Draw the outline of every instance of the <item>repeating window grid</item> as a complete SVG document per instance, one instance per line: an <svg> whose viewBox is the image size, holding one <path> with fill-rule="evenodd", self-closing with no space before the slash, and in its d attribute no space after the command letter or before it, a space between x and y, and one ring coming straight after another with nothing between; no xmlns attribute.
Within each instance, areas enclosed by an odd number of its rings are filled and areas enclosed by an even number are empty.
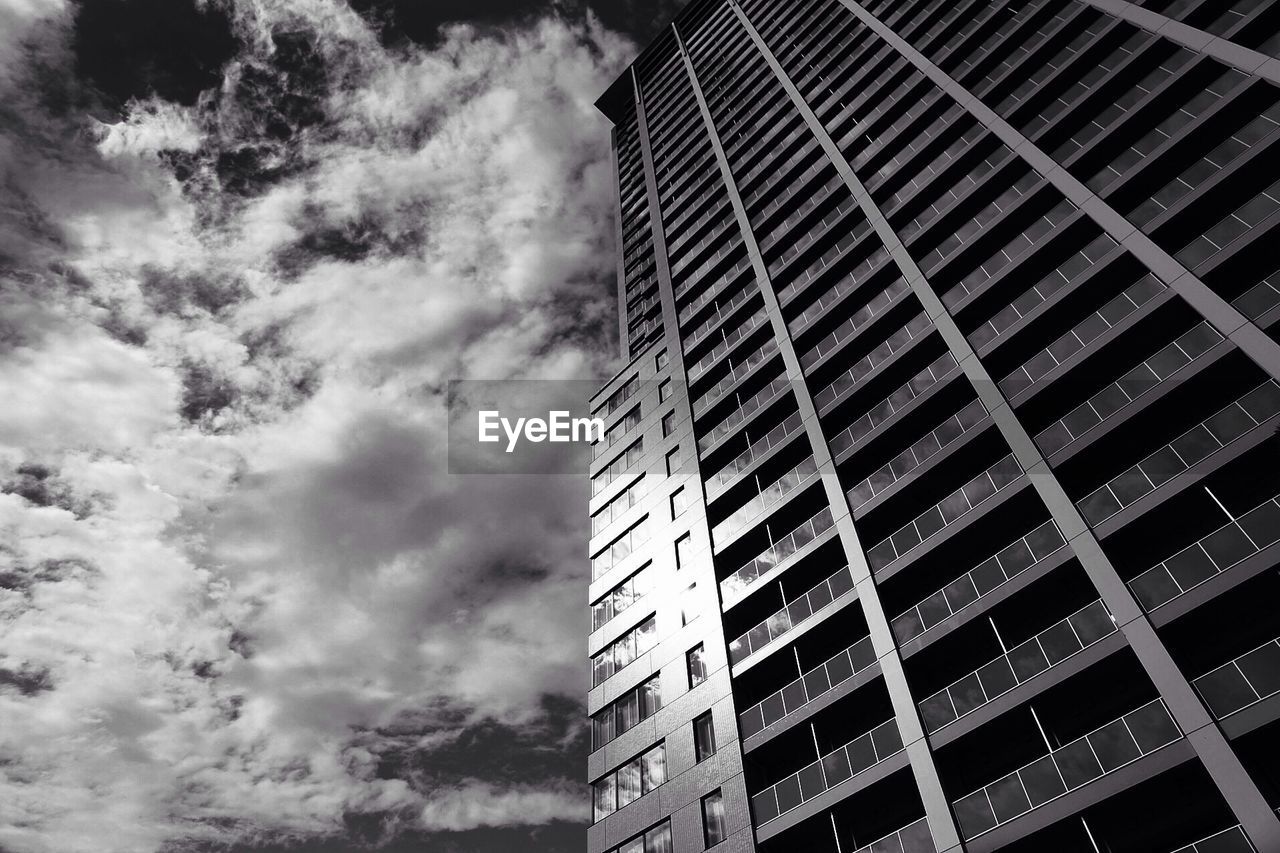
<svg viewBox="0 0 1280 853"><path fill-rule="evenodd" d="M712 319L705 321L692 331L685 334L686 339L692 343L714 325L714 318L723 319L743 301L759 291L759 286L752 279L736 278L731 281L725 281L723 285L710 285L701 290L678 310L678 322L682 324L688 323L707 303L715 303L712 313ZM745 296L738 295L745 290ZM725 293L733 294L726 298Z"/></svg>
<svg viewBox="0 0 1280 853"><path fill-rule="evenodd" d="M921 263L930 269L937 268L948 255L980 234L985 226L1006 211L1031 189L1040 183L1041 178L1039 174L1028 170L971 218L953 229L947 229L947 233L939 243L928 251L922 253Z"/></svg>
<svg viewBox="0 0 1280 853"><path fill-rule="evenodd" d="M800 334L819 318L828 314L847 297L858 289L861 283L867 281L872 272L888 261L888 252L882 245L878 245L865 260L838 279L823 293L815 297L811 303L787 323L789 333L794 337Z"/></svg>
<svg viewBox="0 0 1280 853"><path fill-rule="evenodd" d="M748 738L825 694L849 678L865 670L877 661L871 638L866 636L789 683L781 689L740 713L739 720L743 738Z"/></svg>
<svg viewBox="0 0 1280 853"><path fill-rule="evenodd" d="M911 291L904 279L897 278L886 287L874 295L847 319L802 354L800 360L802 369L807 370L823 358L838 349L877 316L881 316L890 305L898 302L900 298Z"/></svg>
<svg viewBox="0 0 1280 853"><path fill-rule="evenodd" d="M792 437L803 430L803 421L798 412L793 412L780 423L776 425L764 435L750 442L745 449L712 475L707 484L709 490L720 490L750 467L752 463L775 448L783 445Z"/></svg>
<svg viewBox="0 0 1280 853"><path fill-rule="evenodd" d="M866 165L878 156L892 143L897 141L907 126L914 122L927 112L935 112L939 104L949 101L940 95L940 90L930 84L924 88L925 95L914 101L912 105L887 127L880 131L874 140L855 157L852 164L857 170L862 171Z"/></svg>
<svg viewBox="0 0 1280 853"><path fill-rule="evenodd" d="M1087 185L1096 192L1101 192L1130 169L1141 163L1165 142L1174 137L1195 119L1204 114L1246 77L1233 69L1227 69L1213 81L1193 94L1184 102L1177 105L1168 116L1154 123L1146 132L1086 181Z"/></svg>
<svg viewBox="0 0 1280 853"><path fill-rule="evenodd" d="M761 347L753 351L740 359L725 359L718 363L717 370L722 365L725 373L719 380L710 386L694 401L693 408L695 417L699 417L718 402L732 386L767 360L778 353L779 349L776 338L770 336Z"/></svg>
<svg viewBox="0 0 1280 853"><path fill-rule="evenodd" d="M1217 833L1186 846L1179 848L1171 853L1255 853L1255 849L1245 834L1241 826L1237 825Z"/></svg>
<svg viewBox="0 0 1280 853"><path fill-rule="evenodd" d="M952 0L935 0L931 7L936 7L939 2L945 2L949 11L941 17L926 31L915 38L912 44L932 58L942 45L929 45L945 28L958 19L962 13L971 14L973 9L966 7L972 7L986 0L972 0L956 2Z"/></svg>
<svg viewBox="0 0 1280 853"><path fill-rule="evenodd" d="M899 207L908 199L925 188L957 157L974 146L979 138L986 134L986 129L978 124L970 124L969 128L956 140L941 152L922 163L919 171L891 196L889 208Z"/></svg>
<svg viewBox="0 0 1280 853"><path fill-rule="evenodd" d="M752 797L752 810L761 826L824 792L833 786L876 765L903 749L896 720L889 719L871 730Z"/></svg>
<svg viewBox="0 0 1280 853"><path fill-rule="evenodd" d="M1154 40L1154 36L1139 30L1132 33L1123 43L1097 62L1079 63L1080 67L1070 70L1077 73L1076 79L1070 82L1067 88L1040 109L1036 115L1028 117L1023 124L1024 135L1031 137L1037 136L1048 124L1067 111L1078 101L1088 96L1102 79L1113 73L1119 66L1147 44ZM1165 75L1173 74L1174 67L1163 66ZM1182 57L1183 52L1174 53L1174 57ZM1154 73L1160 74L1159 66Z"/></svg>
<svg viewBox="0 0 1280 853"><path fill-rule="evenodd" d="M665 745L660 743L644 754L632 760L593 784L593 821L597 821L622 808L654 790L666 781Z"/></svg>
<svg viewBox="0 0 1280 853"><path fill-rule="evenodd" d="M1112 616L1099 599L1034 635L998 657L918 703L927 731L932 734L1095 644L1117 630Z"/></svg>
<svg viewBox="0 0 1280 853"><path fill-rule="evenodd" d="M1182 738L1181 733L1161 699L1157 699L1105 725L980 789L955 801L954 806L964 837L968 840L988 831Z"/></svg>
<svg viewBox="0 0 1280 853"><path fill-rule="evenodd" d="M832 137L840 140L848 127L856 131L866 113L862 112L886 99L901 95L901 85L889 90L888 83L892 78L906 73L909 79L912 75L908 71L909 66L905 59L886 52L886 56L892 58L878 75L865 86L857 85L857 79L852 79L817 105L814 110Z"/></svg>
<svg viewBox="0 0 1280 853"><path fill-rule="evenodd" d="M1243 236L1250 232L1280 209L1280 179L1237 208L1174 255L1185 266L1196 268Z"/></svg>
<svg viewBox="0 0 1280 853"><path fill-rule="evenodd" d="M652 614L632 629L625 633L592 658L593 688L598 686L631 663L651 650L656 643L656 617Z"/></svg>
<svg viewBox="0 0 1280 853"><path fill-rule="evenodd" d="M640 519L630 528L591 558L592 577L593 581L603 576L645 544L649 539L648 517Z"/></svg>
<svg viewBox="0 0 1280 853"><path fill-rule="evenodd" d="M592 516L592 536L596 536L610 525L614 521L622 517L625 513L638 504L645 488L645 483L643 475L613 498L598 512Z"/></svg>
<svg viewBox="0 0 1280 853"><path fill-rule="evenodd" d="M646 564L641 569L618 585L592 606L592 631L597 630L646 596L652 589L651 564Z"/></svg>
<svg viewBox="0 0 1280 853"><path fill-rule="evenodd" d="M858 104L872 93L872 87L882 87L893 74L902 72L906 66L897 53L879 38L873 36L841 67L840 73L831 75L822 85L816 84L806 93L805 99L813 108L814 112L825 126L837 119L848 106ZM850 115L840 120L841 126L854 118ZM873 80L872 75L880 75Z"/></svg>
<svg viewBox="0 0 1280 853"><path fill-rule="evenodd" d="M883 144L881 136L889 132L887 128L880 130L875 140L869 133L889 112L899 108L904 103L912 104L911 109L919 112L925 105L924 93L934 90L931 84L927 84L924 75L913 69L906 79L885 96L877 98L875 103L851 126L846 122L841 123L841 132L832 132L840 149L854 169L860 171Z"/></svg>
<svg viewBox="0 0 1280 853"><path fill-rule="evenodd" d="M727 332L721 327L722 340L702 356L688 368L688 381L693 382L705 373L723 356L753 333L756 329L768 324L768 314L762 305L758 310Z"/></svg>
<svg viewBox="0 0 1280 853"><path fill-rule="evenodd" d="M767 383L758 391L739 403L738 407L732 411L703 436L698 439L698 449L702 453L741 426L743 422L767 403L791 387L789 378L785 376L778 376Z"/></svg>
<svg viewBox="0 0 1280 853"><path fill-rule="evenodd" d="M1180 48L1173 55L1171 59L1161 63L1142 77L1137 83L1117 97L1108 100L1104 107L1051 152L1055 159L1064 162L1086 146L1152 93L1163 86L1174 74L1177 68L1189 61L1191 53Z"/></svg>
<svg viewBox="0 0 1280 853"><path fill-rule="evenodd" d="M1237 439L1280 412L1280 388L1273 379L1256 387L1210 417L1188 430L1135 465L1103 484L1077 503L1088 523L1099 524Z"/></svg>
<svg viewBox="0 0 1280 853"><path fill-rule="evenodd" d="M780 609L730 642L728 651L731 664L737 664L771 644L806 622L844 595L854 590L854 583L846 565L804 593L788 602Z"/></svg>
<svg viewBox="0 0 1280 853"><path fill-rule="evenodd" d="M1280 269L1247 290L1232 302L1234 307L1252 320L1258 320L1266 313L1280 305Z"/></svg>
<svg viewBox="0 0 1280 853"><path fill-rule="evenodd" d="M1074 18L1081 6L1071 3L1065 3L1042 24L1025 35L1011 46L1009 54L994 66L982 79L968 88L984 100L1000 79L1009 76L1027 60L1034 49L1058 31L1069 20ZM1019 69L1020 76L1027 69Z"/></svg>
<svg viewBox="0 0 1280 853"><path fill-rule="evenodd" d="M941 67L946 68L955 65L954 61L960 56L958 50L980 26L993 17L1006 6L1003 2L989 3L987 8L981 11L976 11L967 17L964 24L957 30L942 44L934 46L929 52L931 59Z"/></svg>
<svg viewBox="0 0 1280 853"><path fill-rule="evenodd" d="M971 428L985 419L987 413L982 403L975 399L899 454L865 479L848 490L847 497L851 510L855 512L867 503L932 458L953 442L958 440Z"/></svg>
<svg viewBox="0 0 1280 853"><path fill-rule="evenodd" d="M1153 274L1148 273L1077 324L1046 347L1033 355L1017 368L998 382L1001 391L1011 396L1024 391L1075 354L1085 349L1102 335L1122 322L1145 304L1167 289Z"/></svg>
<svg viewBox="0 0 1280 853"><path fill-rule="evenodd" d="M691 185L686 193L664 210L665 232L671 234L683 233L694 227L689 220L701 211L708 215L728 202L724 186L717 173L708 172L704 183Z"/></svg>
<svg viewBox="0 0 1280 853"><path fill-rule="evenodd" d="M643 459L643 439L641 438L634 443L602 470L592 477L592 497L599 495L615 480Z"/></svg>
<svg viewBox="0 0 1280 853"><path fill-rule="evenodd" d="M896 414L954 370L957 363L948 352L925 368L830 439L829 443L833 454L839 455L858 444L866 435Z"/></svg>
<svg viewBox="0 0 1280 853"><path fill-rule="evenodd" d="M1046 212L1034 218L1028 227L1018 233L1003 246L980 263L959 282L960 292L971 292L980 287L1025 254L1076 213L1078 208L1070 202L1063 200L1057 203ZM948 291L955 291L957 286L952 286Z"/></svg>
<svg viewBox="0 0 1280 853"><path fill-rule="evenodd" d="M722 301L714 296L714 292L709 292L709 296L715 299L715 304L711 312L696 327L684 333L684 350L689 352L703 342L711 332L719 327L735 309L761 292L755 280L745 280L739 288Z"/></svg>
<svg viewBox="0 0 1280 853"><path fill-rule="evenodd" d="M670 826L670 819L666 819L659 825L612 849L609 853L673 853L674 849L672 832Z"/></svg>
<svg viewBox="0 0 1280 853"><path fill-rule="evenodd" d="M601 414L607 416L612 414L623 406L640 387L639 375L633 375L620 387L614 393L610 395L602 405L596 407L593 414Z"/></svg>
<svg viewBox="0 0 1280 853"><path fill-rule="evenodd" d="M867 558L873 570L881 569L953 523L1022 476L1022 469L1012 454L1002 458L989 468L909 522L887 538L867 551Z"/></svg>
<svg viewBox="0 0 1280 853"><path fill-rule="evenodd" d="M1280 495L1265 502L1178 552L1167 559L1135 576L1128 584L1136 599L1147 612L1151 612L1267 547L1280 539Z"/></svg>
<svg viewBox="0 0 1280 853"><path fill-rule="evenodd" d="M845 274L842 280L852 286L864 279L889 258L887 249L880 243L878 237L872 237L871 225L865 220L859 220L855 226L838 238L835 243L814 260L803 270L795 271L787 270L786 275L781 277L786 283L777 291L780 303L787 307L792 299L827 270L844 259L851 250L869 240L873 240L875 248L865 259ZM832 288L841 286L838 282Z"/></svg>
<svg viewBox="0 0 1280 853"><path fill-rule="evenodd" d="M627 432L639 424L641 420L641 407L637 405L606 431L604 438L593 445L593 461L603 455L622 439L626 436Z"/></svg>
<svg viewBox="0 0 1280 853"><path fill-rule="evenodd" d="M1116 248L1117 244L1108 235L1099 235L1082 249L1074 253L1065 261L1030 288L1017 297L967 336L973 347L981 347L998 338L1004 331L1085 274ZM964 287L955 287L951 292L956 294L947 307L951 307L969 292Z"/></svg>
<svg viewBox="0 0 1280 853"><path fill-rule="evenodd" d="M759 182L753 182L750 178L739 185L745 207L751 212L757 210L763 200L769 197L770 192L781 192L805 182L830 165L820 158L798 173L794 171L801 163L813 155L818 149L816 141L809 139L799 149L782 162L762 160L757 174L761 176Z"/></svg>
<svg viewBox="0 0 1280 853"><path fill-rule="evenodd" d="M706 211L693 222L667 229L667 235L676 234L669 244L669 254L675 256L693 253L703 243L734 220L727 197L721 197L715 207ZM702 236L702 243L691 243L692 238Z"/></svg>
<svg viewBox="0 0 1280 853"><path fill-rule="evenodd" d="M814 401L821 412L846 393L858 385L869 375L912 341L928 334L933 328L932 322L922 310L914 316L885 340L840 374L814 397Z"/></svg>
<svg viewBox="0 0 1280 853"><path fill-rule="evenodd" d="M1151 194L1131 214L1129 218L1146 230L1153 220L1185 198L1259 143L1269 138L1280 125L1280 103L1272 105L1266 112L1252 119L1194 162L1175 178Z"/></svg>
<svg viewBox="0 0 1280 853"><path fill-rule="evenodd" d="M1064 547L1065 541L1053 520L1047 521L1028 534L1005 547L892 620L891 627L900 644L905 643L963 610Z"/></svg>
<svg viewBox="0 0 1280 853"><path fill-rule="evenodd" d="M926 817L922 817L914 822L867 845L858 848L853 853L887 853L899 850L915 853L932 853L936 850Z"/></svg>
<svg viewBox="0 0 1280 853"><path fill-rule="evenodd" d="M659 675L655 675L592 716L592 750L599 749L629 731L641 722L657 713L662 707Z"/></svg>
<svg viewBox="0 0 1280 853"><path fill-rule="evenodd" d="M996 111L1006 117L1024 101L1027 96L1037 91L1048 78L1068 63L1106 28L1110 20L1095 13L1087 13L1091 19L1080 34L1073 38L1052 56L1045 59L1027 71L1024 81L1002 99L996 107Z"/></svg>
<svg viewBox="0 0 1280 853"><path fill-rule="evenodd" d="M958 61L950 72L950 76L972 89L965 79L973 68L983 62L995 50L1008 44L1014 31L1025 25L1027 21L1044 7L1049 0L1030 0L1019 8L1010 5L1002 12L1007 12L1003 22L989 33L982 43ZM1022 35L1016 40L1033 46L1045 37L1045 25L1042 24L1031 32Z"/></svg>
<svg viewBox="0 0 1280 853"><path fill-rule="evenodd" d="M761 241L761 249L767 255L772 255L767 266L771 273L781 269L827 235L832 227L846 218L849 213L858 209L858 205L840 183L834 180L829 183L832 192L821 198L812 198L802 208L773 230L767 239ZM786 241L780 251L772 251L779 239L800 222L803 216L822 203L834 197L838 199L821 218L809 224L807 232L801 236ZM801 192L803 188L797 188L796 192Z"/></svg>
<svg viewBox="0 0 1280 853"><path fill-rule="evenodd" d="M964 110L953 102L938 118L905 141L867 180L868 184L874 188L886 178L904 166L906 162L934 140L941 133L961 120ZM929 175L934 174L946 165L955 154L967 147L969 143L957 142L939 154L936 159L931 158L925 165ZM968 132L975 139L982 134L981 128L973 128ZM905 189L900 191L892 197L896 202L900 200ZM914 181L921 176L917 174L908 184L915 187Z"/></svg>
<svg viewBox="0 0 1280 853"><path fill-rule="evenodd" d="M686 272L678 277L673 273L673 282L677 282L675 288L677 300L688 293L696 286L717 289L738 276L741 272L750 268L750 262L745 253L745 244L739 239L734 239L724 245L695 268ZM703 278L713 270L724 265L724 272L711 282L704 282ZM735 260L729 261L735 255L741 255Z"/></svg>
<svg viewBox="0 0 1280 853"><path fill-rule="evenodd" d="M791 208L789 213L783 218L770 226L767 232L758 235L758 242L762 252L767 254L778 242L801 223L810 212L825 202L834 194L844 187L839 175L832 173L818 186L798 186L784 195L777 198L757 215L753 217L753 222L763 222L769 219L773 212L785 206ZM796 205L789 204L797 195L801 197ZM846 204L845 211L853 207L851 198Z"/></svg>
<svg viewBox="0 0 1280 853"><path fill-rule="evenodd" d="M770 511L793 495L817 475L817 467L812 457L808 457L768 484L762 484L756 479L757 492L738 509L716 525L712 531L713 542L720 545L736 536L755 518L766 511Z"/></svg>
<svg viewBox="0 0 1280 853"><path fill-rule="evenodd" d="M707 250L719 244L723 244L717 256L735 247L740 239L736 220L731 210L722 215L720 219L706 235L696 243L686 245L681 251L671 254L671 273L674 277L691 264L702 258Z"/></svg>
<svg viewBox="0 0 1280 853"><path fill-rule="evenodd" d="M834 522L829 508L825 507L785 535L775 539L770 525L766 526L766 532L769 536L771 544L763 551L740 568L720 582L722 597L726 602L737 599L761 577L783 563L832 527Z"/></svg>
<svg viewBox="0 0 1280 853"><path fill-rule="evenodd" d="M1280 639L1274 639L1191 681L1193 685L1205 700L1214 716L1220 719L1252 705L1280 692Z"/></svg>
<svg viewBox="0 0 1280 853"><path fill-rule="evenodd" d="M908 241L968 192L1011 156L1011 150L1002 144L996 150L973 166L967 173L945 189L915 216L898 229L902 240Z"/></svg>

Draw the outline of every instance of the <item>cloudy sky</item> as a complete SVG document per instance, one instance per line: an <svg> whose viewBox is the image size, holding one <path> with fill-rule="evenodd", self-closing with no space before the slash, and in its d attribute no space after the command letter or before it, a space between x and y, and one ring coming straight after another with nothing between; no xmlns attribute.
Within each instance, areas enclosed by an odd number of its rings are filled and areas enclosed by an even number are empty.
<svg viewBox="0 0 1280 853"><path fill-rule="evenodd" d="M445 470L443 389L451 377L606 377L615 367L611 191L606 126L591 104L679 0L598 0L598 4L422 0L0 0L0 852L578 850L589 808L585 789L586 483L576 478L451 477Z"/></svg>

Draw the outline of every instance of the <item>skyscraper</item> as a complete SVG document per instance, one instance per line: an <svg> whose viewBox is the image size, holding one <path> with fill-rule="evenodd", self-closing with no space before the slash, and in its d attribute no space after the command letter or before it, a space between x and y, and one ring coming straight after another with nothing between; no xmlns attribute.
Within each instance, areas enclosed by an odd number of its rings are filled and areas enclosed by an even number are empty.
<svg viewBox="0 0 1280 853"><path fill-rule="evenodd" d="M1100 853L1280 850L1280 271L1280 3L1230 0L693 0L599 100L614 129L622 343L629 362L596 398L611 426L592 463L591 853L676 851L1096 851Z"/></svg>

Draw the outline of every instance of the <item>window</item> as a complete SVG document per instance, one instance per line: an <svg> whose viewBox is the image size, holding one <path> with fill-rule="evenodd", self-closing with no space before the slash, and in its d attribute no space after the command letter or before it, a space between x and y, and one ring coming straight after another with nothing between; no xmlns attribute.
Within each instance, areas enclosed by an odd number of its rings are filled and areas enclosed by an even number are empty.
<svg viewBox="0 0 1280 853"><path fill-rule="evenodd" d="M602 407L596 410L597 415L602 412L605 416L611 414L621 407L635 392L640 384L638 376L632 376L616 391L606 400Z"/></svg>
<svg viewBox="0 0 1280 853"><path fill-rule="evenodd" d="M692 545L691 534L686 532L675 543L677 569L683 568L688 565L691 565L691 553Z"/></svg>
<svg viewBox="0 0 1280 853"><path fill-rule="evenodd" d="M696 762L699 763L716 753L716 745L712 715L710 710L693 721L693 728Z"/></svg>
<svg viewBox="0 0 1280 853"><path fill-rule="evenodd" d="M663 380L659 386L659 401L660 403L664 402L671 397L672 392L672 388L670 380Z"/></svg>
<svg viewBox="0 0 1280 853"><path fill-rule="evenodd" d="M655 355L655 366L658 371L664 370L668 365L669 361L668 352L664 349Z"/></svg>
<svg viewBox="0 0 1280 853"><path fill-rule="evenodd" d="M704 644L700 643L686 653L686 658L689 686L692 689L705 681L707 677L707 671L705 657Z"/></svg>
<svg viewBox="0 0 1280 853"><path fill-rule="evenodd" d="M656 622L654 614L648 618L609 645L601 652L592 658L593 686L597 686L637 658L651 650L656 641Z"/></svg>
<svg viewBox="0 0 1280 853"><path fill-rule="evenodd" d="M726 840L727 832L722 792L718 789L702 798L702 810L705 846L710 848Z"/></svg>
<svg viewBox="0 0 1280 853"><path fill-rule="evenodd" d="M651 564L647 563L639 571L629 577L592 605L592 631L597 630L649 593L652 588L652 575L648 570Z"/></svg>
<svg viewBox="0 0 1280 853"><path fill-rule="evenodd" d="M639 439L592 478L592 496L598 495L614 480L642 459L643 455L643 439Z"/></svg>
<svg viewBox="0 0 1280 853"><path fill-rule="evenodd" d="M673 520L687 509L687 493L685 487L682 486L673 493L670 497L670 501L671 513Z"/></svg>
<svg viewBox="0 0 1280 853"><path fill-rule="evenodd" d="M597 821L652 791L666 780L664 744L660 743L644 754L632 760L593 784L593 820Z"/></svg>
<svg viewBox="0 0 1280 853"><path fill-rule="evenodd" d="M682 463L681 447L677 446L666 454L665 461L665 467L666 473L669 477L680 470Z"/></svg>
<svg viewBox="0 0 1280 853"><path fill-rule="evenodd" d="M644 491L643 475L617 495L591 517L592 527L591 532L592 536L598 535L611 523L637 504Z"/></svg>
<svg viewBox="0 0 1280 853"><path fill-rule="evenodd" d="M592 717L592 749L598 749L657 712L662 707L660 687L660 675L655 675L627 693Z"/></svg>
<svg viewBox="0 0 1280 853"><path fill-rule="evenodd" d="M670 853L674 850L669 818L657 826L631 839L612 851L610 853Z"/></svg>
<svg viewBox="0 0 1280 853"><path fill-rule="evenodd" d="M661 423L663 437L669 436L674 433L675 425L675 412L673 411L663 416Z"/></svg>
<svg viewBox="0 0 1280 853"><path fill-rule="evenodd" d="M641 407L637 405L614 424L607 430L602 440L596 442L593 446L593 460L600 457L625 436L627 432L639 424L641 419Z"/></svg>
<svg viewBox="0 0 1280 853"><path fill-rule="evenodd" d="M696 618L698 614L698 606L696 596L696 582L689 585L684 591L681 597L681 610L682 626L688 624Z"/></svg>
<svg viewBox="0 0 1280 853"><path fill-rule="evenodd" d="M649 536L646 516L640 520L601 551L591 558L592 580L600 578L646 542Z"/></svg>

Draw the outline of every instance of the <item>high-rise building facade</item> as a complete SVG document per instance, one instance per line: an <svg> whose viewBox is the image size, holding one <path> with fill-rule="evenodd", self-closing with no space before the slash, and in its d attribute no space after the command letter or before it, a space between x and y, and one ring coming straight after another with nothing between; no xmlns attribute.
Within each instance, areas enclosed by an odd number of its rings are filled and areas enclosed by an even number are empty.
<svg viewBox="0 0 1280 853"><path fill-rule="evenodd" d="M590 853L1015 851L1022 853L1280 852L1280 251L1280 2L1237 0L693 0L599 100L614 129L622 343L628 364L595 398L610 427L592 461Z"/></svg>

